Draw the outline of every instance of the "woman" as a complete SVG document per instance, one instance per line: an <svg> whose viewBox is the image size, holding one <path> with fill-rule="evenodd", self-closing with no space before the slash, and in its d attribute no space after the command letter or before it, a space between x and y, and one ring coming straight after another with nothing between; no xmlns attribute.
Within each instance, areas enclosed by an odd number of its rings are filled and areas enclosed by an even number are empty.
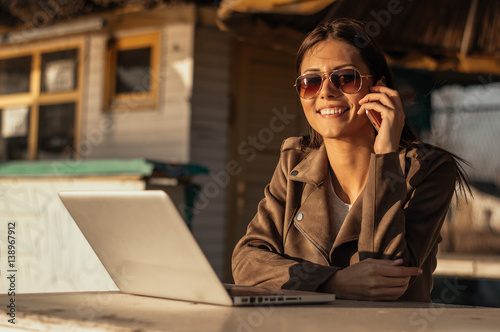
<svg viewBox="0 0 500 332"><path fill-rule="evenodd" d="M299 75L296 84L304 112L311 128L311 135L300 138L288 138L282 145L279 163L245 235L236 246L233 255L233 276L237 284L328 292L334 293L340 298L370 300L396 300L429 301L440 231L457 183L463 189L462 173L454 156L441 149L418 142L406 123L401 101L385 58L378 47L363 31L363 26L355 20L341 19L319 26L308 35L298 51L297 68ZM377 133L366 112L382 119Z"/></svg>

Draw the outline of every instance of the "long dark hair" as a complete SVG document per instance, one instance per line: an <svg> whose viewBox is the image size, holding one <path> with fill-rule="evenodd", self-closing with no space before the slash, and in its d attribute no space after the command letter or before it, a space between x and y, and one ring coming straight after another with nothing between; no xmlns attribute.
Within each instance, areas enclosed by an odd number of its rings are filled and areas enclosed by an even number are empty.
<svg viewBox="0 0 500 332"><path fill-rule="evenodd" d="M354 47L358 50L363 61L367 66L375 82L384 77L386 86L392 89L397 90L392 73L382 50L375 40L366 34L363 23L354 19L346 18L339 18L319 25L305 38L300 47L297 54L296 65L296 71L300 75L301 65L306 53L319 43L326 40L336 40L344 42ZM401 149L406 148L411 149L416 148L421 153L426 154L438 150L449 154L453 159L457 167L457 182L459 191L464 194L471 193L466 174L461 164L469 164L461 158L443 149L423 142L419 140L415 132L411 127L406 118L405 123L403 128L399 145ZM302 137L302 146L314 149L317 149L323 144L323 137L310 126L310 135Z"/></svg>

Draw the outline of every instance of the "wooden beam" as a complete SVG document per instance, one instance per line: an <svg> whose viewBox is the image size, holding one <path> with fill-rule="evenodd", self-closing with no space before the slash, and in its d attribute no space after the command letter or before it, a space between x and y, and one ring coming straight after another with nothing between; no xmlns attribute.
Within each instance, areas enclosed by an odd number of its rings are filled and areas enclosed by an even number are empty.
<svg viewBox="0 0 500 332"><path fill-rule="evenodd" d="M455 253L442 253L438 255L438 262L437 267L434 273L435 276L446 277L457 277L487 279L491 279L500 280L500 259L496 256L466 255Z"/></svg>
<svg viewBox="0 0 500 332"><path fill-rule="evenodd" d="M496 58L465 56L448 57L437 60L436 59L425 55L421 55L413 53L403 58L397 59L386 57L390 66L394 66L417 69L432 71L444 71L449 70L471 74L471 73L486 74L500 75L500 59Z"/></svg>
<svg viewBox="0 0 500 332"><path fill-rule="evenodd" d="M476 16L478 0L471 0L470 8L469 11L464 32L461 45L460 54L462 56L466 56L468 52L471 39L472 39L472 35Z"/></svg>

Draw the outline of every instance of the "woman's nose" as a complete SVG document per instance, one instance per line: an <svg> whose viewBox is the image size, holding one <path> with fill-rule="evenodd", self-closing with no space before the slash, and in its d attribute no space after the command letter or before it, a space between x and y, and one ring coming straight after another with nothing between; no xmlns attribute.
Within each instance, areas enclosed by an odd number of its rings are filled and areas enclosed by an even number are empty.
<svg viewBox="0 0 500 332"><path fill-rule="evenodd" d="M328 76L323 76L323 80L320 92L319 93L318 97L323 98L339 97L342 93L330 80Z"/></svg>

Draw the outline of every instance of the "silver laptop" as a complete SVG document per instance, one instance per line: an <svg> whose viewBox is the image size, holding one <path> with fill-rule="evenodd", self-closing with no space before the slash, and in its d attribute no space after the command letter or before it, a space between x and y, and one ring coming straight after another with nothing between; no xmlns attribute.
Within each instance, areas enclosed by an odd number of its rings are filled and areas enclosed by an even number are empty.
<svg viewBox="0 0 500 332"><path fill-rule="evenodd" d="M225 305L261 305L295 303L318 303L335 301L335 295L319 293L285 290L270 290L265 288L225 285L221 283L169 196L163 191L69 191L59 193L60 198L119 289L125 293L188 301Z"/></svg>

